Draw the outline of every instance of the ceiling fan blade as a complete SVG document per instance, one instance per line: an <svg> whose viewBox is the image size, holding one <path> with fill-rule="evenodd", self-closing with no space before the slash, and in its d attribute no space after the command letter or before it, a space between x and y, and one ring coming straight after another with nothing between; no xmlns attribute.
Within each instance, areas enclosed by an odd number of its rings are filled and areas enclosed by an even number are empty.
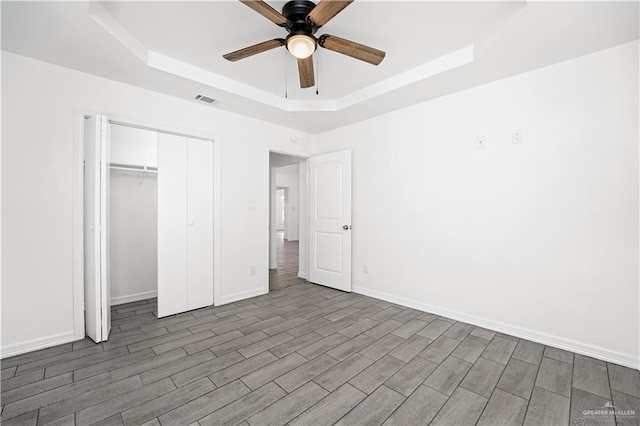
<svg viewBox="0 0 640 426"><path fill-rule="evenodd" d="M281 13L274 9L262 0L239 0L244 4L268 19L280 26L285 27L290 25L290 21L281 14Z"/></svg>
<svg viewBox="0 0 640 426"><path fill-rule="evenodd" d="M299 74L300 82L300 88L306 88L311 87L315 85L314 73L313 60L313 56L309 56L308 58L302 59L297 59L298 65Z"/></svg>
<svg viewBox="0 0 640 426"><path fill-rule="evenodd" d="M223 55L224 58L230 61L234 62L254 55L260 53L279 47L285 44L285 39L274 39L260 43Z"/></svg>
<svg viewBox="0 0 640 426"><path fill-rule="evenodd" d="M375 65L379 65L385 57L386 53L374 48L335 36L324 34L318 40L318 44L322 47Z"/></svg>
<svg viewBox="0 0 640 426"><path fill-rule="evenodd" d="M321 0L307 16L308 20L318 28L324 25L355 0Z"/></svg>

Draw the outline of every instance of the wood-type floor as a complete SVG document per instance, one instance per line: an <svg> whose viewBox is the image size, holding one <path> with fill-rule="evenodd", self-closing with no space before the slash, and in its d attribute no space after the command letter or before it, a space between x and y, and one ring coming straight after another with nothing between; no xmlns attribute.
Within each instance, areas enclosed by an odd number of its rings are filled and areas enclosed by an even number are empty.
<svg viewBox="0 0 640 426"><path fill-rule="evenodd" d="M276 232L277 262L277 269L269 269L269 286L270 290L275 290L306 283L306 281L298 277L299 263L299 241L285 241L283 232Z"/></svg>
<svg viewBox="0 0 640 426"><path fill-rule="evenodd" d="M477 425L637 425L640 418L640 372L376 299L305 283L270 292L266 295L218 307L210 307L157 320L155 299L113 307L113 330L108 342L96 344L87 339L2 360L2 425L124 425L287 425Z"/></svg>

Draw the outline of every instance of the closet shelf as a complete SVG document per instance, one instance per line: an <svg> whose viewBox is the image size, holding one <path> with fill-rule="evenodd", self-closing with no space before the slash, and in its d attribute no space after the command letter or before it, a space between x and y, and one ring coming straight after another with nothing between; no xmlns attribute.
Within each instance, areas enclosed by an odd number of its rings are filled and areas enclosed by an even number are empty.
<svg viewBox="0 0 640 426"><path fill-rule="evenodd" d="M110 165L110 169L115 170L129 171L134 172L153 173L157 173L158 171L157 167L138 166L112 163Z"/></svg>

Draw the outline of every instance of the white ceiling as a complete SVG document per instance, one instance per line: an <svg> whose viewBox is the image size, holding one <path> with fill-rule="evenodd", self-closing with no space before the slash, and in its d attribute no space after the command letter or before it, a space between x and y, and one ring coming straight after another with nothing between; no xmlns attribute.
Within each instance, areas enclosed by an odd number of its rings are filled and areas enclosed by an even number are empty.
<svg viewBox="0 0 640 426"><path fill-rule="evenodd" d="M232 64L223 59L222 54L262 41L285 36L285 31L237 1L164 2L106 2L90 5L85 2L2 2L2 49L37 59L187 99L201 93L221 100L216 106L202 106L235 112L311 133L319 133L432 98L583 55L636 39L639 35L638 2L481 2L375 1L357 0L321 29L317 35L329 33L387 51L386 59L378 67L320 48L314 57L319 63L319 96L314 89L299 89L294 59L282 47ZM284 1L268 1L274 8L281 9ZM285 100L285 68L288 96Z"/></svg>
<svg viewBox="0 0 640 426"><path fill-rule="evenodd" d="M356 1L323 27L317 34L332 34L364 43L389 52L382 65L378 67L320 48L313 58L319 62L321 91L320 99L335 99L471 44L476 40L489 37L504 20L516 14L523 7L523 3L482 3L468 4L462 9L455 3L420 3L362 2ZM315 89L299 89L295 60L284 47L263 53L235 63L224 60L222 54L274 38L284 38L286 31L238 2L221 2L178 3L170 2L149 4L137 2L105 2L104 7L129 31L149 49L196 66L245 83L278 96L284 93L285 58L290 81L289 99L316 99ZM282 10L285 1L270 2L275 9ZM408 19L403 9L419 20L421 29L416 28L417 19ZM425 43L426 40L439 40L439 43ZM385 23L390 19L397 22L391 25ZM345 78L345 69L353 78ZM457 25L443 24L453 22Z"/></svg>

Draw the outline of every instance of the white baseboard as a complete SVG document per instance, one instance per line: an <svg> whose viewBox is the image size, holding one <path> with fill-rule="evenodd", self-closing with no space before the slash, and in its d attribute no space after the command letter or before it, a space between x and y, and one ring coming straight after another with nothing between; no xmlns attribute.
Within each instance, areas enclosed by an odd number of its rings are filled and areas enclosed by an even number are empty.
<svg viewBox="0 0 640 426"><path fill-rule="evenodd" d="M632 356L583 343L560 337L484 318L466 314L461 312L428 304L359 286L353 286L353 292L383 300L392 303L423 311L488 329L528 340L595 358L634 369L640 369L640 359Z"/></svg>
<svg viewBox="0 0 640 426"><path fill-rule="evenodd" d="M299 278L307 280L307 274L305 272L299 271L298 275L297 275Z"/></svg>
<svg viewBox="0 0 640 426"><path fill-rule="evenodd" d="M277 264L270 264L269 267L269 269L277 269Z"/></svg>
<svg viewBox="0 0 640 426"><path fill-rule="evenodd" d="M123 296L115 297L111 297L111 304L112 306L143 300L157 297L157 290L152 291L144 292Z"/></svg>
<svg viewBox="0 0 640 426"><path fill-rule="evenodd" d="M0 358L2 359L21 354L34 351L75 341L77 340L74 335L74 331L70 331L68 332L31 340L1 347Z"/></svg>
<svg viewBox="0 0 640 426"><path fill-rule="evenodd" d="M266 294L268 294L268 288L266 291L262 288L258 288L260 289L256 289L248 291L237 293L230 295L221 297L219 305L223 305L237 301Z"/></svg>

